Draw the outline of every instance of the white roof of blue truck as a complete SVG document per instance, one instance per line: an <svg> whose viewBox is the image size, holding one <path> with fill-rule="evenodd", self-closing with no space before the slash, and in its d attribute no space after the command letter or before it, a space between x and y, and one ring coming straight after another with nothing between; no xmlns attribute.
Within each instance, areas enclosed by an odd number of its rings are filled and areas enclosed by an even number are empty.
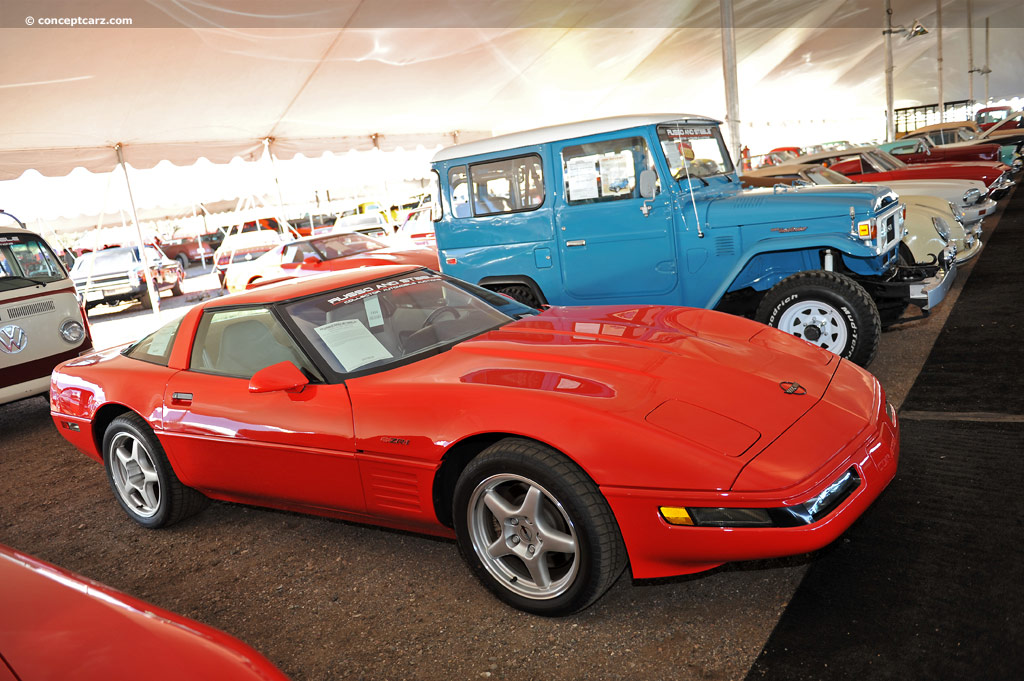
<svg viewBox="0 0 1024 681"><path fill-rule="evenodd" d="M496 136L492 138L454 145L438 151L433 158L434 162L501 151L590 135L647 125L671 122L685 124L708 123L720 124L720 121L704 116L688 114L644 114L616 116L550 126Z"/></svg>

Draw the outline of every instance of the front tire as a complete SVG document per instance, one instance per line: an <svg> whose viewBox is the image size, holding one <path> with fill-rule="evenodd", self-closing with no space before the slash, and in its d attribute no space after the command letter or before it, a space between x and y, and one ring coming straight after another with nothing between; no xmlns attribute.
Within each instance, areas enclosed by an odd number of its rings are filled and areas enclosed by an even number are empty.
<svg viewBox="0 0 1024 681"><path fill-rule="evenodd" d="M519 438L505 438L484 451L468 465L459 478L454 494L453 517L461 554L481 582L500 599L520 610L543 616L561 616L580 611L601 597L621 574L626 564L626 552L612 511L594 483L577 465L561 454L539 443Z"/></svg>
<svg viewBox="0 0 1024 681"><path fill-rule="evenodd" d="M494 291L500 294L506 295L514 300L530 307L539 309L543 304L539 298L529 286L522 284L515 284L492 287Z"/></svg>
<svg viewBox="0 0 1024 681"><path fill-rule="evenodd" d="M863 287L848 277L832 271L815 270L797 273L781 281L766 294L759 305L755 314L757 320L808 341L863 366L867 366L876 353L881 331L881 321L877 307Z"/></svg>
<svg viewBox="0 0 1024 681"><path fill-rule="evenodd" d="M171 467L162 447L147 423L136 413L126 413L114 419L105 432L103 442L104 463L109 483L119 504L132 519L147 528L156 528L168 526L200 511L208 504L208 499L200 493L182 484Z"/></svg>

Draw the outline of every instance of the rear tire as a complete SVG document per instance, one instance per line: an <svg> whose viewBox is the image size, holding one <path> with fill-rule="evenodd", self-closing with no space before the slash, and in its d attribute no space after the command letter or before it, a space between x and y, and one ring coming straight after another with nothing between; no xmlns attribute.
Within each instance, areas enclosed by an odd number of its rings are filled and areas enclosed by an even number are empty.
<svg viewBox="0 0 1024 681"><path fill-rule="evenodd" d="M187 270L190 263L188 256L183 253L179 253L175 258L180 264L183 270Z"/></svg>
<svg viewBox="0 0 1024 681"><path fill-rule="evenodd" d="M159 441L147 423L137 414L129 412L114 419L107 428L103 440L103 457L109 483L119 504L134 521L147 528L165 527L199 512L208 505L209 499L197 491L182 484L174 472Z"/></svg>
<svg viewBox="0 0 1024 681"><path fill-rule="evenodd" d="M867 366L876 353L881 331L881 321L877 307L863 287L845 275L829 271L816 270L801 272L786 278L769 290L760 303L755 314L757 320L808 341L863 366Z"/></svg>
<svg viewBox="0 0 1024 681"><path fill-rule="evenodd" d="M519 438L505 438L488 448L468 464L456 484L453 506L454 523L461 554L481 582L500 599L520 610L543 616L566 616L589 606L610 588L625 568L627 554L613 513L594 482L573 462L559 452L536 442Z"/></svg>

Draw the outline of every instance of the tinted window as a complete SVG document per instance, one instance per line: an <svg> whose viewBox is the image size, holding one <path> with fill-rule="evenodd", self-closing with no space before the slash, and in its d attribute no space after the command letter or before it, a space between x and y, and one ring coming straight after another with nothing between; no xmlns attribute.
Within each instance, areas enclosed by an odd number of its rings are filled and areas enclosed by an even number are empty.
<svg viewBox="0 0 1024 681"><path fill-rule="evenodd" d="M283 361L289 361L310 375L315 375L310 364L283 327L267 307L209 310L204 313L195 337L190 363L190 370L248 379L260 370Z"/></svg>
<svg viewBox="0 0 1024 681"><path fill-rule="evenodd" d="M161 365L167 366L169 358L182 318L179 318L166 324L151 334L126 349L122 354L132 358Z"/></svg>

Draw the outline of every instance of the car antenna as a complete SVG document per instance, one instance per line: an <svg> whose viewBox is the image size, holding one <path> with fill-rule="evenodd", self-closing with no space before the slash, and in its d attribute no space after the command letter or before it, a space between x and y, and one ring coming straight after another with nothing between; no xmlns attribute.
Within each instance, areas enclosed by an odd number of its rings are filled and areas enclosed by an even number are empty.
<svg viewBox="0 0 1024 681"><path fill-rule="evenodd" d="M693 193L692 186L690 186L690 193L691 203L695 217L698 238L704 238L704 233L703 233ZM685 153L681 153L680 156L689 186L691 180L688 168L688 164ZM698 176L697 177L703 181L706 187L709 183L705 180Z"/></svg>

